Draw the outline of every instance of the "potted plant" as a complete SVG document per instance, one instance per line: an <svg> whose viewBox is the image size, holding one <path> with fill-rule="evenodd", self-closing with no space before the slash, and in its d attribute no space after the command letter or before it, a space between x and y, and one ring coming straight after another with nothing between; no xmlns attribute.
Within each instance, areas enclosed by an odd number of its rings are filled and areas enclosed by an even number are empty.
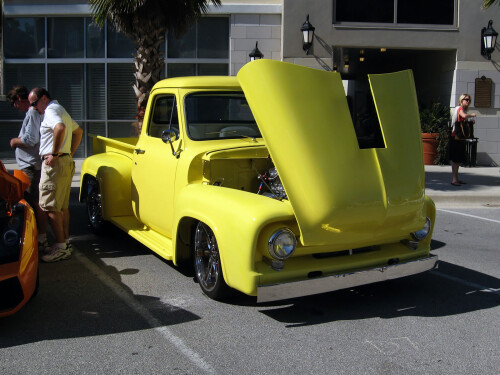
<svg viewBox="0 0 500 375"><path fill-rule="evenodd" d="M450 116L450 108L438 102L434 102L427 108L420 109L420 118L422 134L424 157L424 164L428 165L441 164L448 164L448 148L450 129L449 130Z"/></svg>

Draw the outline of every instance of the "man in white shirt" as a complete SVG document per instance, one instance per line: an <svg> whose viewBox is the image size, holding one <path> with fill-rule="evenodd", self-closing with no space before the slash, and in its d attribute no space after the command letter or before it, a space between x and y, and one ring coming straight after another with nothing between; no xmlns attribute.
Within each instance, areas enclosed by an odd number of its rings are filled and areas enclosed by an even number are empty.
<svg viewBox="0 0 500 375"><path fill-rule="evenodd" d="M41 176L39 187L40 191L39 202L41 209L47 212L48 218L56 239L56 243L47 249L45 254L40 258L46 262L53 262L69 258L71 254L71 247L69 243L69 199L72 178L74 173L74 164L72 157L76 151L82 139L83 131L67 112L56 100L52 100L47 90L37 87L32 90L28 97L31 106L44 116L40 129L40 148L39 152L42 162Z"/></svg>
<svg viewBox="0 0 500 375"><path fill-rule="evenodd" d="M28 99L29 92L26 87L18 85L12 88L7 95L7 97L13 107L19 111L25 113L25 117L22 124L18 137L10 139L10 147L15 150L16 161L19 167L30 179L30 185L26 191L25 197L36 213L37 219L39 238L39 250L48 245L43 240L46 236L46 217L44 212L40 208L38 204L39 198L39 188L41 161L39 154L40 128L42 117L34 108L31 108Z"/></svg>

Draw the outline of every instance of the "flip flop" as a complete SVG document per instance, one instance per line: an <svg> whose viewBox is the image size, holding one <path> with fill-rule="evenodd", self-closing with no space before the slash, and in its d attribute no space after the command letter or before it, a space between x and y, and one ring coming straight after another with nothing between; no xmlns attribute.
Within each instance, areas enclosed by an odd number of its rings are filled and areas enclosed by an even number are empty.
<svg viewBox="0 0 500 375"><path fill-rule="evenodd" d="M458 183L451 182L451 185L456 186L462 186L460 185L462 184Z"/></svg>
<svg viewBox="0 0 500 375"><path fill-rule="evenodd" d="M459 180L458 183L461 184L467 184L465 181Z"/></svg>

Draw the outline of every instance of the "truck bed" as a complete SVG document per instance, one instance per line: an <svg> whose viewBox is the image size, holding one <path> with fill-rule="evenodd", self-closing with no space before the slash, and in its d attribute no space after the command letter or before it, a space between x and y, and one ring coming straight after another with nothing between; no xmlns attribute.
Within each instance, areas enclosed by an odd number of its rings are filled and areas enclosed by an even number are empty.
<svg viewBox="0 0 500 375"><path fill-rule="evenodd" d="M126 155L130 155L134 150L138 139L137 137L121 138L113 138L113 139L102 136L90 134L88 135L93 138L93 154L108 152L113 152L122 154Z"/></svg>

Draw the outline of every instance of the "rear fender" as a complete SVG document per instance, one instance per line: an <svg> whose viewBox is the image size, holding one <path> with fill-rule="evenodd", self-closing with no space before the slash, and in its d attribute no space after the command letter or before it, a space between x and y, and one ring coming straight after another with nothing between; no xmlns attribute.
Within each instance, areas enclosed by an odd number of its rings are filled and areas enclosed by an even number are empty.
<svg viewBox="0 0 500 375"><path fill-rule="evenodd" d="M131 159L119 154L105 153L91 156L83 161L81 172L80 201L85 200L87 193L87 185L90 178L95 178L99 184L101 195L103 219L107 220L111 217L116 216L124 216L133 215L131 200Z"/></svg>

